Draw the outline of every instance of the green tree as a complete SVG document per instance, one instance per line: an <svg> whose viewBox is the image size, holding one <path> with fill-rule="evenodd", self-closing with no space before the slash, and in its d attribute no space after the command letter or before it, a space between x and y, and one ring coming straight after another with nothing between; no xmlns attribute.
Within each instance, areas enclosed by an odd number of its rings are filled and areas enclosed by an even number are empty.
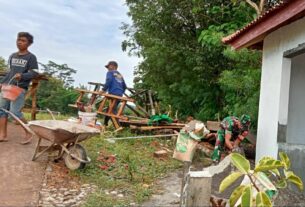
<svg viewBox="0 0 305 207"><path fill-rule="evenodd" d="M53 77L50 77L48 81L42 81L39 87L37 94L38 102L37 100L38 107L44 109L48 108L55 111L58 111L64 114L69 114L75 111L74 109L68 106L69 104L74 103L78 96L78 93L71 87L66 87L64 82L63 81Z"/></svg>
<svg viewBox="0 0 305 207"><path fill-rule="evenodd" d="M244 1L252 7L256 12L258 16L259 16L265 12L265 11L274 6L279 2L281 1L277 0L232 0L232 2L237 3L238 1L242 2Z"/></svg>
<svg viewBox="0 0 305 207"><path fill-rule="evenodd" d="M0 72L2 72L6 71L7 67L5 60L1 57L0 58Z"/></svg>
<svg viewBox="0 0 305 207"><path fill-rule="evenodd" d="M244 51L240 53L229 53L227 47L221 43L221 38L232 33L252 20L256 12L244 2L235 4L230 0L182 0L178 1L172 0L126 0L129 10L129 14L133 21L132 25L124 24L122 28L128 39L122 43L123 50L127 50L129 54L141 56L143 60L135 71L136 81L136 87L151 88L157 91L164 105L170 104L183 115L193 115L203 120L212 119L225 116L231 113L241 113L245 110L236 110L237 107L232 107L234 101L241 105L253 95L252 91L240 90L237 94L235 84L231 88L227 86L232 86L231 81L235 81L231 74L239 75L240 84L245 85L250 82L244 81L245 76L251 78L254 73L255 84L253 93L256 93L259 87L259 81L256 77L260 75L260 53ZM252 105L258 103L254 96L255 101L250 101Z"/></svg>
<svg viewBox="0 0 305 207"><path fill-rule="evenodd" d="M73 113L74 109L68 106L69 104L74 103L77 97L78 97L78 93L74 90L73 86L74 80L72 75L76 73L76 70L71 68L66 64L60 65L50 60L47 64L38 63L42 66L41 71L49 77L48 81L41 81L40 85L37 92L37 101L38 107L44 109L48 108L66 114Z"/></svg>
<svg viewBox="0 0 305 207"><path fill-rule="evenodd" d="M75 69L71 68L66 64L58 64L52 61L50 61L46 64L39 63L42 68L42 71L50 76L51 76L60 80L62 80L62 81L66 87L71 87L74 82L74 80L72 76L74 74L77 72Z"/></svg>

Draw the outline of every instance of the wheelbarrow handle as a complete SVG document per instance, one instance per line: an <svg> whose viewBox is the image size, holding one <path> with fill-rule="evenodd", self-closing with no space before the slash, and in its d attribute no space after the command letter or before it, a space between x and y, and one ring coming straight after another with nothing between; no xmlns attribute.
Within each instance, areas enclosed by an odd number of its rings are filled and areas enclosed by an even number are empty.
<svg viewBox="0 0 305 207"><path fill-rule="evenodd" d="M27 125L16 116L16 115L9 111L3 108L0 108L0 110L1 110L9 114L19 123L20 123L21 126L28 132L34 136L37 136L35 132L33 130L32 131L28 125Z"/></svg>

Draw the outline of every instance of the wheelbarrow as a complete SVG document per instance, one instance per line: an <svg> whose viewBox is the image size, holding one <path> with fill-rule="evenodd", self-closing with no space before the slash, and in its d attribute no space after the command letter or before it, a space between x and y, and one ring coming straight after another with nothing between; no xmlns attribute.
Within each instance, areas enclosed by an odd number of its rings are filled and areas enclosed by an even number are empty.
<svg viewBox="0 0 305 207"><path fill-rule="evenodd" d="M38 140L34 154L31 161L34 161L46 152L53 151L58 151L58 156L54 159L57 160L63 158L66 166L72 170L81 169L85 167L85 165L91 161L86 152L85 148L78 143L96 135L100 134L100 130L86 126L76 123L72 123L67 121L51 120L43 120L41 121L30 121L28 124L29 127L34 133L38 138ZM51 143L49 146L41 146L42 139Z"/></svg>
<svg viewBox="0 0 305 207"><path fill-rule="evenodd" d="M34 161L45 153L51 151L58 151L58 156L54 159L57 160L63 158L67 167L72 170L81 169L85 167L85 165L91 161L86 152L85 148L78 143L96 135L100 134L100 130L76 123L68 122L69 121L52 120L32 121L27 124L25 124L17 117L12 113L6 109L0 108L0 109L11 115L16 121L20 123L23 128L34 137L38 137L38 140L32 160ZM50 142L51 144L47 146L41 146L42 140Z"/></svg>

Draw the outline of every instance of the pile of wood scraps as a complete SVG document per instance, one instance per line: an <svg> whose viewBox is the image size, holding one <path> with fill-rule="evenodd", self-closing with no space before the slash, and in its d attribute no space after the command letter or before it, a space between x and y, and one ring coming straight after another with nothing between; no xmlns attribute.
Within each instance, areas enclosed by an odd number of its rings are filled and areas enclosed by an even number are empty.
<svg viewBox="0 0 305 207"><path fill-rule="evenodd" d="M110 117L113 124L116 129L123 127L130 127L132 130L144 132L165 133L173 133L175 129L178 131L185 126L184 124L178 123L170 123L166 122L152 123L149 118L157 112L158 106L158 102L153 92L149 90L139 90L128 88L132 96L126 94L122 97L109 94L102 92L101 87L105 84L89 82L89 84L94 86L93 90L76 89L80 94L75 103L68 106L80 109L80 106L85 107L93 107L97 108L97 113L101 115L108 116ZM139 102L143 103L146 107L141 107L131 96L141 100ZM83 100L89 93L89 100L85 104ZM118 105L117 111L112 109ZM128 111L128 114L125 112Z"/></svg>

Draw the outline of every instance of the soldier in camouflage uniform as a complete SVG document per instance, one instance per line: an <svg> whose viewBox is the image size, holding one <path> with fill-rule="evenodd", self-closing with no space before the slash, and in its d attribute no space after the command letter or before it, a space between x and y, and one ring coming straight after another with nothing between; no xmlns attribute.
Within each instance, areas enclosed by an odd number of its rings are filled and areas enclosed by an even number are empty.
<svg viewBox="0 0 305 207"><path fill-rule="evenodd" d="M220 129L218 130L217 135L215 146L212 156L212 160L215 162L219 162L220 161L221 153L224 149L225 148L229 149L231 151L238 147L241 141L247 136L249 132L250 122L250 116L248 115L242 115L240 119L240 121L237 117L231 116L224 118L220 125ZM232 145L231 141L234 141L234 144Z"/></svg>

